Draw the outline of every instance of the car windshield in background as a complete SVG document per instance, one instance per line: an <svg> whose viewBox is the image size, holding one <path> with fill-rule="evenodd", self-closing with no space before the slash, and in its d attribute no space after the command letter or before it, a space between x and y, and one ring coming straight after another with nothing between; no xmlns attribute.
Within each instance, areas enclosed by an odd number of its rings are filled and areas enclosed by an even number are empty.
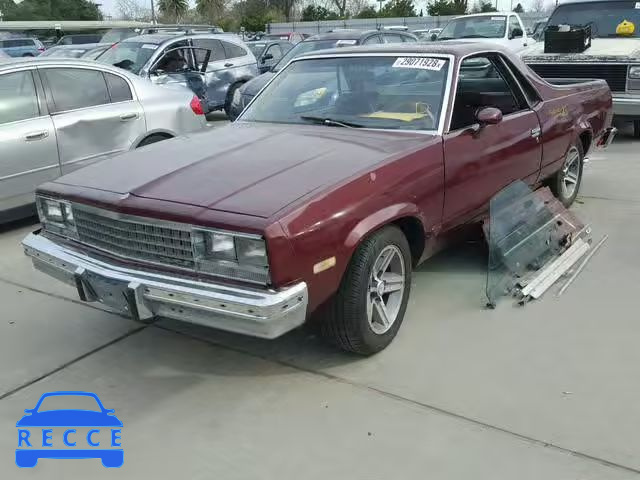
<svg viewBox="0 0 640 480"><path fill-rule="evenodd" d="M437 130L448 73L449 61L445 58L399 55L374 57L341 57L295 61L271 82L240 117L240 121L298 124L318 124L331 126L360 127L382 129L411 130Z"/></svg>
<svg viewBox="0 0 640 480"><path fill-rule="evenodd" d="M54 47L40 54L40 57L45 57L68 58L78 58L84 55L87 51L87 49L75 48L56 48Z"/></svg>
<svg viewBox="0 0 640 480"><path fill-rule="evenodd" d="M158 47L158 44L135 42L124 42L115 45L107 50L96 59L101 63L113 65L125 69L137 75L142 68L153 54Z"/></svg>
<svg viewBox="0 0 640 480"><path fill-rule="evenodd" d="M100 40L100 43L116 43L121 41L138 35L133 29L113 29L108 31L104 34Z"/></svg>
<svg viewBox="0 0 640 480"><path fill-rule="evenodd" d="M547 24L555 26L563 24L576 25L584 25L591 24L591 29L592 37L619 37L616 33L616 29L619 24L625 20L637 25L633 34L634 38L639 36L640 21L640 4L635 1L604 1L600 2L589 2L561 5L555 9Z"/></svg>
<svg viewBox="0 0 640 480"><path fill-rule="evenodd" d="M8 39L6 40L0 40L0 48L4 48L25 47L30 47L34 46L33 40L27 39Z"/></svg>
<svg viewBox="0 0 640 480"><path fill-rule="evenodd" d="M290 60L300 55L315 51L334 48L341 46L350 46L358 44L356 40L345 39L337 40L333 39L331 40L325 40L305 41L297 44L287 52L275 66L272 71L276 72L285 67Z"/></svg>
<svg viewBox="0 0 640 480"><path fill-rule="evenodd" d="M246 43L246 44L254 55L255 57L259 57L265 48L267 43L251 42Z"/></svg>
<svg viewBox="0 0 640 480"><path fill-rule="evenodd" d="M438 38L440 40L471 38L503 38L506 30L506 16L495 15L497 16L460 17L449 22L443 29Z"/></svg>

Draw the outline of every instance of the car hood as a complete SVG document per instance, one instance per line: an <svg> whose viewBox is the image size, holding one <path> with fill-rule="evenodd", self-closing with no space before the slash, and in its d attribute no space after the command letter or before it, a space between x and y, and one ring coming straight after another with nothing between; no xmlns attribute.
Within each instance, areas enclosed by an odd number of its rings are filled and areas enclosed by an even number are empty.
<svg viewBox="0 0 640 480"><path fill-rule="evenodd" d="M266 84L276 74L273 72L267 72L263 74L256 77L242 85L239 92L243 95L251 96L255 96Z"/></svg>
<svg viewBox="0 0 640 480"><path fill-rule="evenodd" d="M84 410L52 410L50 411L39 412L24 416L17 422L16 426L37 427L65 427L69 426L82 427L90 426L103 427L123 426L121 422L116 416L100 412Z"/></svg>
<svg viewBox="0 0 640 480"><path fill-rule="evenodd" d="M634 61L640 59L640 38L593 38L591 47L581 53L544 53L544 42L540 42L529 47L521 52L521 56L526 63L547 62L567 62L620 61Z"/></svg>
<svg viewBox="0 0 640 480"><path fill-rule="evenodd" d="M385 160L392 159L439 141L439 137L422 133L407 133L307 125L281 125L237 122L214 130L158 143L102 161L59 178L57 183L197 206L206 208L267 218L304 196L324 187L336 184Z"/></svg>

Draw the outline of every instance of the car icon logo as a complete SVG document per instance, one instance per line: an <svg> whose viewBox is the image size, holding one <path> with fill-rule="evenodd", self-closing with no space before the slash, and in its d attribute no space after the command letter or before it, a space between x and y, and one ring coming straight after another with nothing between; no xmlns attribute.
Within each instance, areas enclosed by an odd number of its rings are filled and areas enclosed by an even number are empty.
<svg viewBox="0 0 640 480"><path fill-rule="evenodd" d="M77 391L57 391L43 394L33 409L25 409L25 415L17 422L18 434L18 447L16 451L16 463L18 467L25 468L35 467L39 459L77 459L100 458L103 466L109 468L120 468L123 463L123 449L121 445L121 429L124 425L114 414L114 410L105 408L96 393ZM65 408L51 409L46 407L54 400L58 403L74 402L79 399L90 405L91 409L79 409Z"/></svg>

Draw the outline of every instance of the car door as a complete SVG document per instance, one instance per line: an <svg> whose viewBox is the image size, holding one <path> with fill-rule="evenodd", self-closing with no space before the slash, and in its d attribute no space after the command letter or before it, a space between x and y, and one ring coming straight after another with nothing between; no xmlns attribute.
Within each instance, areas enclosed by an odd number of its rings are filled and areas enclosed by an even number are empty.
<svg viewBox="0 0 640 480"><path fill-rule="evenodd" d="M536 180L540 169L542 150L540 142L540 126L537 115L530 107L523 93L499 54L472 56L461 62L449 130L444 136L445 170L445 186L444 223L445 229L470 220L485 211L492 196L515 180L522 179L532 185ZM485 107L499 108L504 116L499 124L480 126L475 119L477 111ZM482 70L482 77L478 76L478 66L490 62L490 67Z"/></svg>
<svg viewBox="0 0 640 480"><path fill-rule="evenodd" d="M511 50L518 51L524 48L527 44L523 27L519 21L518 17L514 15L510 15L508 21L508 37L509 47Z"/></svg>
<svg viewBox="0 0 640 480"><path fill-rule="evenodd" d="M33 203L33 192L37 185L56 178L60 175L60 171L54 126L43 100L42 88L38 80L29 69L0 73L0 212L18 208Z"/></svg>
<svg viewBox="0 0 640 480"><path fill-rule="evenodd" d="M227 63L226 54L221 41L217 39L207 38L192 38L192 45L197 48L206 49L211 51L209 62L206 68L205 75L205 81L207 93L207 102L209 110L217 108L223 105L226 99L226 90L228 87L228 78L225 72ZM204 59L201 53L196 55L196 59L199 65Z"/></svg>
<svg viewBox="0 0 640 480"><path fill-rule="evenodd" d="M131 85L125 77L96 69L72 67L63 67L44 68L40 67L39 71L47 93L48 105L57 134L58 150L62 172L64 174L104 158L108 155L116 154L130 149L137 139L141 138L146 131L144 112L137 99Z"/></svg>
<svg viewBox="0 0 640 480"><path fill-rule="evenodd" d="M279 61L283 54L281 48L279 44L274 44L269 46L261 56L260 61L259 68L259 72L263 73L268 71Z"/></svg>

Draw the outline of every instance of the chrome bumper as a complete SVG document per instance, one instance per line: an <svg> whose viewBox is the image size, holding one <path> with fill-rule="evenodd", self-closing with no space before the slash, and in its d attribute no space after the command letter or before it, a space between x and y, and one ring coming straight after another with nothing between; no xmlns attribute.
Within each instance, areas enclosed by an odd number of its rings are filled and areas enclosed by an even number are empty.
<svg viewBox="0 0 640 480"><path fill-rule="evenodd" d="M231 287L119 267L98 260L59 244L35 232L27 236L22 243L26 255L30 257L35 268L75 287L81 300L89 302L97 301L129 315L138 320L148 320L156 317L165 317L263 338L275 338L299 326L305 321L308 299L307 287L304 281L278 291Z"/></svg>
<svg viewBox="0 0 640 480"><path fill-rule="evenodd" d="M614 116L623 117L627 117L631 120L635 118L640 120L640 95L631 95L622 93L613 95L613 110Z"/></svg>

